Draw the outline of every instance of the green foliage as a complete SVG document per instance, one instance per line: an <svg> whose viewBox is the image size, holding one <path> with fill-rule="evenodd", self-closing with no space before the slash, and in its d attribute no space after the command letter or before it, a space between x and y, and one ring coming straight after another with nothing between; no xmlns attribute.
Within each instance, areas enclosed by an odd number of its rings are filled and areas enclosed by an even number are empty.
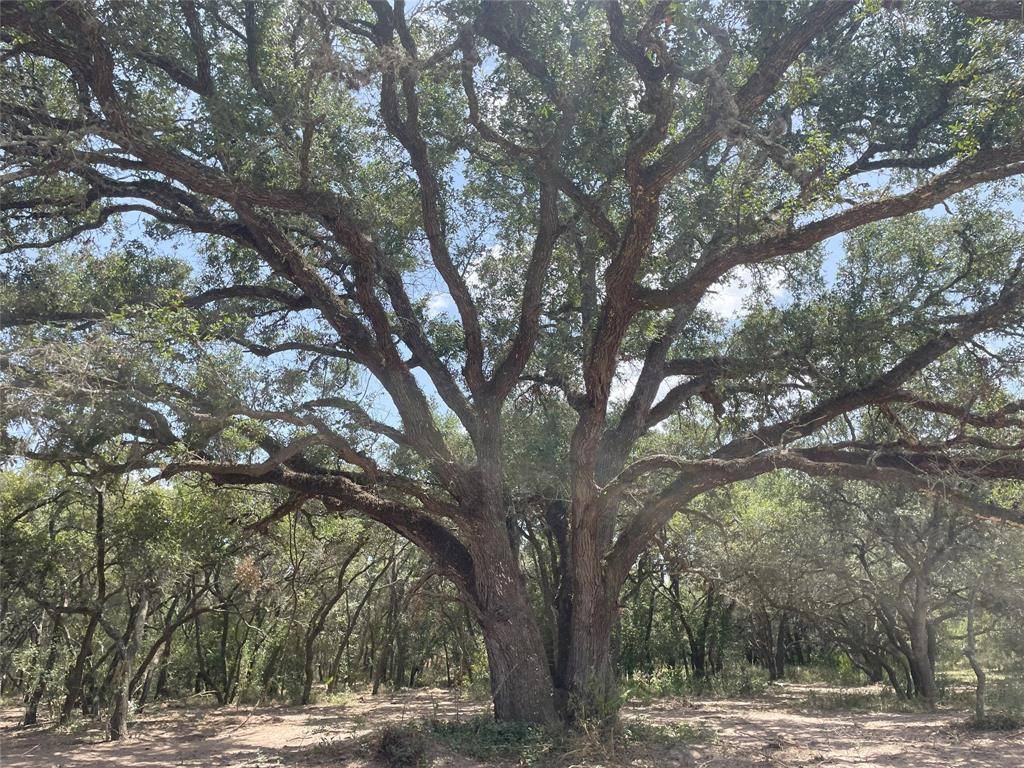
<svg viewBox="0 0 1024 768"><path fill-rule="evenodd" d="M848 656L838 653L825 654L820 662L804 665L791 665L786 672L786 680L800 683L824 683L831 686L840 687L851 687L863 685L866 681L863 670L856 668Z"/></svg>
<svg viewBox="0 0 1024 768"><path fill-rule="evenodd" d="M489 691L487 660L475 622L490 629L529 601L530 670L565 664L565 641L592 603L609 633L632 695L751 694L796 665L822 664L822 676L888 678L911 690L919 673L956 664L967 597L976 598L982 658L1000 665L1021 658L1021 538L981 526L961 509L1019 517L1022 374L1020 147L1024 124L1021 26L969 19L960 3L868 1L854 8L808 2L432 3L275 2L13 3L3 20L0 90L5 218L0 223L2 455L16 457L2 479L4 660L19 672L18 690L55 708L78 658L88 684L68 699L94 711L110 705L133 612L148 604L140 645L165 697L212 692L219 703L308 700L367 682L376 690L430 682ZM580 670L571 701L601 728L623 702ZM577 579L580 554L600 573Z"/></svg>
<svg viewBox="0 0 1024 768"><path fill-rule="evenodd" d="M511 723L498 723L490 716L479 716L464 720L431 720L425 726L430 735L454 751L479 760L515 760L519 764L529 766L537 765L550 754L557 739L557 732L537 726Z"/></svg>
<svg viewBox="0 0 1024 768"><path fill-rule="evenodd" d="M745 698L757 696L764 693L769 685L766 670L737 659L728 661L720 672L712 674L703 679L696 679L677 669L660 669L648 675L634 675L626 680L624 686L628 700L643 703L649 703L665 697L706 697Z"/></svg>

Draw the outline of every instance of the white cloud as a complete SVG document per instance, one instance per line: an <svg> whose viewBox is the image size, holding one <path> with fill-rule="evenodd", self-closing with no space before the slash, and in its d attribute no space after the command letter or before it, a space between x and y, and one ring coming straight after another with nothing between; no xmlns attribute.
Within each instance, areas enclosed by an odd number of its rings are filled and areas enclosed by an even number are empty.
<svg viewBox="0 0 1024 768"><path fill-rule="evenodd" d="M427 301L425 310L428 317L432 318L436 318L443 315L453 315L455 309L453 301L449 293L444 292L432 295Z"/></svg>
<svg viewBox="0 0 1024 768"><path fill-rule="evenodd" d="M742 266L729 273L711 289L701 302L701 308L728 319L744 315L744 303L752 295L757 280L753 272L748 266ZM783 293L785 274L781 269L761 270L761 275L765 282L770 295L774 298L780 297Z"/></svg>
<svg viewBox="0 0 1024 768"><path fill-rule="evenodd" d="M638 361L620 363L612 380L609 394L609 398L612 403L618 403L625 402L632 394L642 369L642 363Z"/></svg>

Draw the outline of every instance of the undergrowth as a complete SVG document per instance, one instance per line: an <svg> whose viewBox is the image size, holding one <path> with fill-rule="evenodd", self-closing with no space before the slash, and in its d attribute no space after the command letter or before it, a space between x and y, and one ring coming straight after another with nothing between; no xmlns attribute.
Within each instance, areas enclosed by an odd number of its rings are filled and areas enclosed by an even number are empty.
<svg viewBox="0 0 1024 768"><path fill-rule="evenodd" d="M644 747L668 748L710 741L714 738L711 732L685 724L662 725L629 721L622 722L610 731L584 725L573 731L531 725L495 722L492 718L483 715L466 720L449 720L431 719L383 730L377 740L378 745L387 745L386 756L380 746L376 750L377 757L389 768L418 768L424 764L411 761L425 754L424 744L433 741L460 755L485 762L499 762L527 768L546 768L585 762L606 765L618 764L620 754Z"/></svg>
<svg viewBox="0 0 1024 768"><path fill-rule="evenodd" d="M968 731L985 732L1007 732L1014 731L1024 728L1024 717L1017 716L1004 713L992 713L980 718L973 716L964 722L964 726Z"/></svg>
<svg viewBox="0 0 1024 768"><path fill-rule="evenodd" d="M751 697L764 693L769 683L767 673L759 667L744 664L726 667L722 672L702 679L695 679L679 669L660 669L648 675L635 675L623 681L623 694L626 699L640 703L649 703L661 698L706 696L719 697Z"/></svg>
<svg viewBox="0 0 1024 768"><path fill-rule="evenodd" d="M386 726L378 732L374 749L375 757L387 768L425 768L428 764L429 741L422 729L413 724L395 724Z"/></svg>

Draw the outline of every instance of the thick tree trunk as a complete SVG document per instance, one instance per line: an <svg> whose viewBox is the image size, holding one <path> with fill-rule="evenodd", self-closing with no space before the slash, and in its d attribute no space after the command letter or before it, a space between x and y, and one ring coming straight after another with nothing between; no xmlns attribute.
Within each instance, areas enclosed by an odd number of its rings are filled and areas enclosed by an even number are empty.
<svg viewBox="0 0 1024 768"><path fill-rule="evenodd" d="M616 718L617 712L617 683L612 661L612 631L615 624L616 604L605 586L599 571L575 568L574 575L569 657L567 670L568 696L564 714L570 722L594 720L601 724L607 724Z"/></svg>
<svg viewBox="0 0 1024 768"><path fill-rule="evenodd" d="M485 645L487 651L495 718L500 721L507 721L549 724L556 721L551 677L544 655L540 635L531 611L521 611L519 606L510 606L484 618L482 625Z"/></svg>
<svg viewBox="0 0 1024 768"><path fill-rule="evenodd" d="M546 659L541 633L528 599L524 581L503 523L500 528L489 526L477 535L471 547L474 564L474 610L482 631L487 652L495 716L498 720L549 724L556 720L551 672Z"/></svg>

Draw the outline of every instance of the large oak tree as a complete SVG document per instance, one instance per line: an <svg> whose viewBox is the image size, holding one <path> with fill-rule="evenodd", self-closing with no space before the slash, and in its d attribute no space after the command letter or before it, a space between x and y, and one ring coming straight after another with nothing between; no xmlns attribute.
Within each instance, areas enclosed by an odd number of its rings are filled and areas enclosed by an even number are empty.
<svg viewBox="0 0 1024 768"><path fill-rule="evenodd" d="M2 4L2 66L5 425L9 452L111 472L202 473L222 483L271 486L283 493L280 516L309 499L383 523L422 548L457 587L483 632L498 718L537 721L608 713L614 687L610 641L620 589L634 562L670 518L707 491L778 469L903 485L969 505L982 515L1020 521L1020 513L998 504L1000 484L1022 478L1019 385L1024 287L1019 176L1024 169L1024 36L1010 3L703 2L445 3L200 0L129 2L8 0ZM558 641L546 652L509 523L526 509L543 521L556 544Z"/></svg>

